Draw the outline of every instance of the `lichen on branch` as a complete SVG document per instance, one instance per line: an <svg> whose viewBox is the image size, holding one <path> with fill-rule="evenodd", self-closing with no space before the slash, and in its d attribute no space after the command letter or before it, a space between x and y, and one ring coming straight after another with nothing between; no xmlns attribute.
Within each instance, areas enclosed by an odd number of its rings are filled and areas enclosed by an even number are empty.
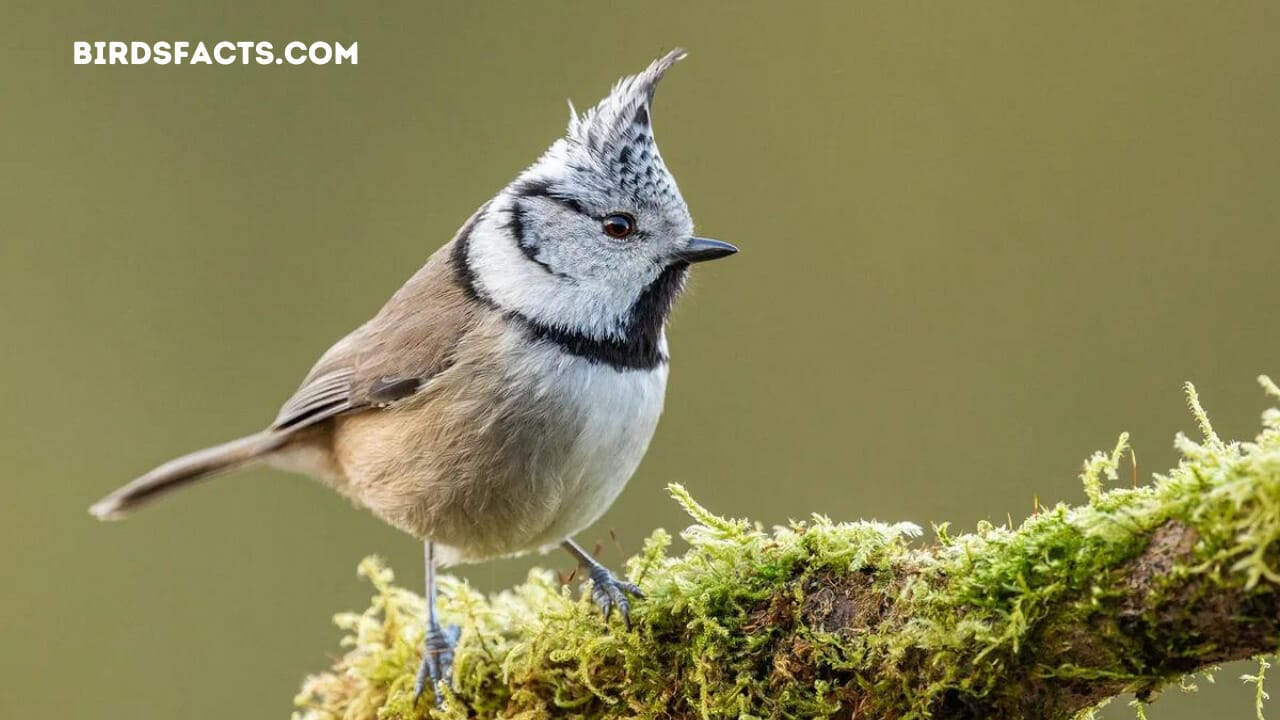
<svg viewBox="0 0 1280 720"><path fill-rule="evenodd" d="M454 662L455 679L441 711L411 697L422 640L422 598L395 585L390 569L369 558L359 568L377 590L368 610L336 616L346 650L331 669L307 679L297 700L302 720L404 720L423 717L600 718L1071 718L1125 691L1147 701L1163 687L1220 662L1276 652L1280 631L1280 409L1264 412L1262 431L1253 442L1223 442L1214 432L1191 387L1187 394L1205 439L1197 443L1179 434L1180 464L1144 487L1103 490L1104 480L1115 480L1127 442L1087 460L1082 477L1087 504L1042 509L1015 529L981 524L974 533L954 534L938 525L932 545L920 546L915 525L833 521L821 515L772 530L713 514L677 485L670 492L695 520L681 535L689 549L673 555L668 534L656 530L626 570L648 596L633 608L633 629L605 625L594 606L545 570L533 570L524 584L487 598L455 578L442 582L444 618L463 627ZM1262 377L1267 392L1280 400L1280 389Z"/></svg>

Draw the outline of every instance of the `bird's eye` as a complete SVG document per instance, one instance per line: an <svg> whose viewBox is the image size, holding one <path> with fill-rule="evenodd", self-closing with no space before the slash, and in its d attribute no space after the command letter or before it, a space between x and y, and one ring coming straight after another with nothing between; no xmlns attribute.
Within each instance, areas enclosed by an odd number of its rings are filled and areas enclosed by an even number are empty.
<svg viewBox="0 0 1280 720"><path fill-rule="evenodd" d="M634 218L626 214L618 213L607 216L603 220L603 231L610 237L617 239L621 239L631 236L635 231L635 222Z"/></svg>

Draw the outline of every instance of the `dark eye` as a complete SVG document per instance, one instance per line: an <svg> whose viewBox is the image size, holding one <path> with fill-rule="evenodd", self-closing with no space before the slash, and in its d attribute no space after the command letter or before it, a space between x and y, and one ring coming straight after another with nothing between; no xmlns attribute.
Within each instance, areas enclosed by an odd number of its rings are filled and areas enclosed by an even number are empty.
<svg viewBox="0 0 1280 720"><path fill-rule="evenodd" d="M606 235L616 239L623 239L633 234L635 230L635 220L630 215L618 213L610 215L604 218L602 226Z"/></svg>

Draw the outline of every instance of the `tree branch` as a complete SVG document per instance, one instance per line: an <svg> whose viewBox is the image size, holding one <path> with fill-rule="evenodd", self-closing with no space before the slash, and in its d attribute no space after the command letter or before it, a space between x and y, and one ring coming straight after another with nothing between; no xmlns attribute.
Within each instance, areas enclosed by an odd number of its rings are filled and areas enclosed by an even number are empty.
<svg viewBox="0 0 1280 720"><path fill-rule="evenodd" d="M1147 487L1101 492L1102 479L1115 480L1125 444L1087 461L1082 478L1090 503L1042 510L1015 529L981 525L975 533L952 536L941 526L931 547L919 548L911 524L835 523L822 517L771 531L709 513L677 486L671 490L697 523L682 534L690 549L680 557L667 555L668 535L658 530L627 569L649 596L633 610L634 630L605 626L594 609L546 571L533 571L524 585L487 599L456 580L446 584L444 614L464 630L455 658L454 684L440 717L715 718L763 717L920 718L1069 718L1124 691L1148 700L1163 686L1218 663L1277 651L1280 636L1280 410L1266 412L1263 431L1253 443L1224 443L1216 437L1191 388L1188 395L1206 438L1199 444L1179 435L1180 465ZM369 559L360 568L378 588L370 610L338 617L350 648L331 670L308 679L297 701L305 719L423 718L430 702L411 699L421 640L422 599L393 585L390 571ZM1264 379L1266 389L1280 399L1280 390Z"/></svg>

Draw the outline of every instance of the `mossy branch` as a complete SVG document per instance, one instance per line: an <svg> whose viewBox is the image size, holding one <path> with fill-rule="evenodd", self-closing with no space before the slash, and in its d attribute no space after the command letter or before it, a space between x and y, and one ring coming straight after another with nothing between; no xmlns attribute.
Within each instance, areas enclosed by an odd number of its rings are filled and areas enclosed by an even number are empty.
<svg viewBox="0 0 1280 720"><path fill-rule="evenodd" d="M424 717L601 718L1071 718L1124 691L1146 700L1171 683L1221 662L1276 652L1280 626L1280 409L1264 413L1264 431L1251 443L1227 443L1216 437L1192 389L1187 396L1205 437L1201 444L1179 435L1180 465L1148 486L1102 491L1103 479L1114 480L1126 445L1088 460L1082 477L1088 504L1042 509L1016 529L982 525L972 534L952 535L942 525L928 548L912 541L920 531L910 524L837 523L821 516L767 532L746 521L724 519L699 506L681 487L671 491L697 523L681 534L690 547L682 556L668 555L669 535L656 531L626 570L649 594L633 611L634 628L606 627L593 607L547 571L533 571L524 585L488 598L455 580L444 584L444 614L464 629L455 660L455 678L443 711L412 703L413 677L420 657L422 600L393 584L390 571L371 558L360 566L378 590L368 611L338 616L348 649L331 670L308 679L297 701L305 719L386 720ZM1280 399L1280 389L1264 378L1264 388Z"/></svg>

